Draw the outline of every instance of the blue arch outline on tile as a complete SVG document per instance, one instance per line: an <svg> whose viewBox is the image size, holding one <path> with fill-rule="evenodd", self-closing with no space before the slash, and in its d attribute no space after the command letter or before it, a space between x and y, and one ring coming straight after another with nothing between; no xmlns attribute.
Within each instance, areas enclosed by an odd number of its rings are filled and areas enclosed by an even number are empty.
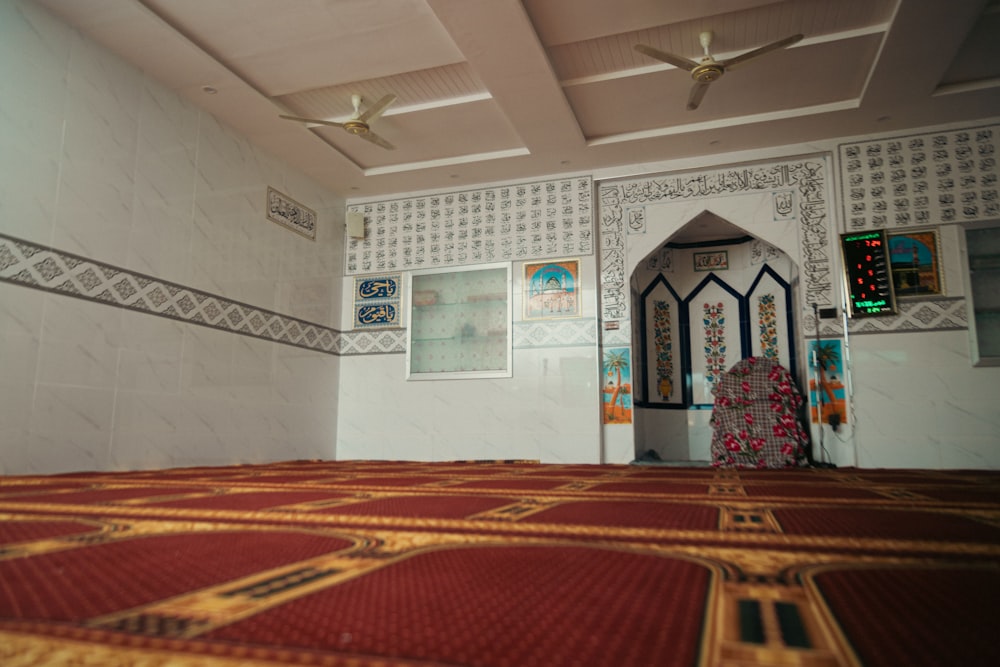
<svg viewBox="0 0 1000 667"><path fill-rule="evenodd" d="M712 409L713 403L692 403L693 391L691 372L692 362L691 349L691 303L709 283L715 283L736 300L739 308L738 322L741 344L740 350L741 358L746 358L752 354L750 311L751 296L765 276L771 276L784 292L784 310L788 324L789 372L795 377L797 366L797 351L794 341L794 326L791 285L771 267L765 263L751 282L749 288L742 294L712 272L694 287L688 296L682 299L662 273L658 273L640 293L639 323L640 339L641 381L644 392L643 400L634 402L635 407L675 410L700 409ZM665 287L678 305L677 323L682 383L681 403L656 403L649 401L649 392L646 299L661 284Z"/></svg>
<svg viewBox="0 0 1000 667"><path fill-rule="evenodd" d="M746 294L746 298L749 302L750 297L766 274L772 277L784 291L785 297L785 311L788 327L789 371L793 378L797 377L797 348L794 341L795 324L791 286L789 282L785 280L773 269L766 262L751 284Z"/></svg>
<svg viewBox="0 0 1000 667"><path fill-rule="evenodd" d="M670 284L664 277L662 273L658 273L648 286L640 293L639 323L641 335L640 355L641 365L641 379L644 392L644 399L641 404L635 401L634 406L639 407L654 407L666 409L686 409L690 390L690 373L686 371L690 368L690 347L688 319L688 312L681 298ZM645 304L647 298L660 283L664 286L673 298L677 306L678 348L680 355L680 362L682 383L681 388L681 403L662 403L650 404L646 399L650 394L648 371L648 346L646 342L647 320Z"/></svg>
<svg viewBox="0 0 1000 667"><path fill-rule="evenodd" d="M741 346L740 351L741 359L750 355L749 332L749 310L747 298L712 272L695 287L684 301L690 328L690 304L709 283L714 282L737 301L739 313L738 318ZM709 409L713 408L713 403L692 403L693 390L691 383L691 372L690 345L688 345L688 371L685 383L686 389L685 402L689 409ZM690 329L687 334L690 336Z"/></svg>

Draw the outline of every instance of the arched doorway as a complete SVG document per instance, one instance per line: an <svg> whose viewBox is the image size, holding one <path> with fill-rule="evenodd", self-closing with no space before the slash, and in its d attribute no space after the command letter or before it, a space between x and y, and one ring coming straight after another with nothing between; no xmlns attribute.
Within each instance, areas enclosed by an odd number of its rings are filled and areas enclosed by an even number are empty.
<svg viewBox="0 0 1000 667"><path fill-rule="evenodd" d="M796 374L798 342L795 338L793 288L799 271L794 261L783 251L753 236L740 226L706 209L688 220L636 265L630 278L634 361L634 430L636 458L652 456L664 461L691 463L710 461L712 389L721 374L743 357L758 356L773 358Z"/></svg>

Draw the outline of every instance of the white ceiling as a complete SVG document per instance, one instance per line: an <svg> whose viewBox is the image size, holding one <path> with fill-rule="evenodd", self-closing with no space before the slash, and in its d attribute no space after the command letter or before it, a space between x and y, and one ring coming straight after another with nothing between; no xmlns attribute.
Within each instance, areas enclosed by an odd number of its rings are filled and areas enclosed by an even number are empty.
<svg viewBox="0 0 1000 667"><path fill-rule="evenodd" d="M630 165L1000 116L1000 0L37 0L86 34L249 137L252 141L350 199L601 170ZM697 36L706 29L715 33L711 53L721 60L800 32L804 40L733 69L712 85L698 110L686 111L691 74L634 51L637 42L697 60L703 54ZM330 120L346 120L354 92L370 104L390 92L399 97L372 129L398 147L391 152L332 128L278 119L280 113Z"/></svg>

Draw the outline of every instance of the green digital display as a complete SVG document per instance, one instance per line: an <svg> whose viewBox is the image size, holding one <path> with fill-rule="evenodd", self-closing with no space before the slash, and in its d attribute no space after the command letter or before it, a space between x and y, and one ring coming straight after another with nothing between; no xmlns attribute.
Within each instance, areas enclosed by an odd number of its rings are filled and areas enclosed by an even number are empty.
<svg viewBox="0 0 1000 667"><path fill-rule="evenodd" d="M896 306L888 256L888 246L885 231L880 231L841 234L841 246L849 308L851 317L862 317L883 315L896 313Z"/></svg>

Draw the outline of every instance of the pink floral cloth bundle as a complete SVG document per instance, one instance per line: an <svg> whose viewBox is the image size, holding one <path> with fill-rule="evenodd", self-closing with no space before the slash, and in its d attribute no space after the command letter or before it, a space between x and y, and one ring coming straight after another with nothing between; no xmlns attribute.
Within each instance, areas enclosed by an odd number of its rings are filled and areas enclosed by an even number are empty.
<svg viewBox="0 0 1000 667"><path fill-rule="evenodd" d="M750 357L739 362L722 375L713 390L715 397L712 419L713 435L711 446L712 464L718 467L757 468L781 468L807 465L806 449L808 437L799 415L803 399L787 370L775 361L761 357Z"/></svg>

